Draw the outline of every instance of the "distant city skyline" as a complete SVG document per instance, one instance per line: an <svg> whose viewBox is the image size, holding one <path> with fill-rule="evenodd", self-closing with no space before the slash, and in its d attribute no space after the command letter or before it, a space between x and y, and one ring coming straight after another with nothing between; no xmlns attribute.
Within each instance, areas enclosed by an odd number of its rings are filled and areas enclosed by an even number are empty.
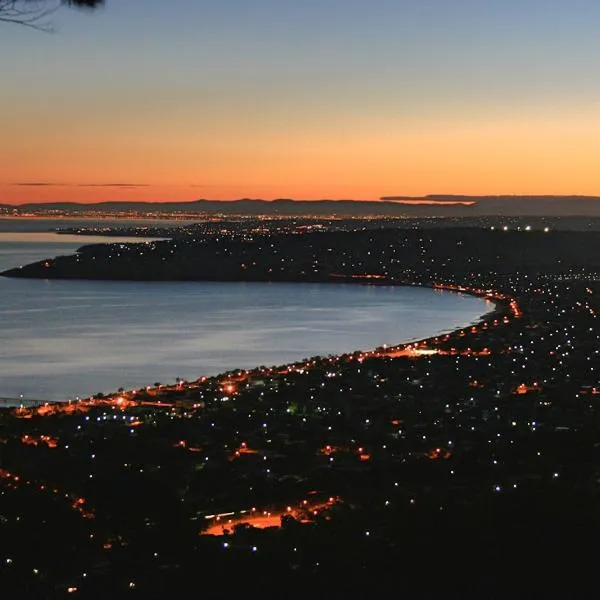
<svg viewBox="0 0 600 600"><path fill-rule="evenodd" d="M79 201L179 201L196 199L279 198L376 200L383 196L444 194L600 195L600 83L592 74L600 53L600 4L591 0L507 0L501 4L492 0L418 0L328 1L234 0L208 1L108 0L105 8L92 14L61 10L54 17L57 33L50 35L16 26L2 25L0 68L2 72L0 158L0 203Z"/></svg>

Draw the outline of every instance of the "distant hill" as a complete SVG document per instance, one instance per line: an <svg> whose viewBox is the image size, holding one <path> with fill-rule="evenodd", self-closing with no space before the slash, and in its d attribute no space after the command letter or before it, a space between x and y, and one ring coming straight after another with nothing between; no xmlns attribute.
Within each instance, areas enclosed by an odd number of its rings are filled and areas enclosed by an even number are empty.
<svg viewBox="0 0 600 600"><path fill-rule="evenodd" d="M444 195L440 194L421 197L388 196L375 201L337 200L321 200L315 201L284 199L269 201L258 199L242 199L230 201L200 200L185 202L122 202L118 201L87 204L72 202L46 203L34 203L19 205L0 204L2 212L43 212L47 214L52 211L74 214L94 212L109 215L117 213L149 213L221 214L303 216L316 215L364 216L373 215L384 216L439 217L516 216L600 216L600 196L484 196Z"/></svg>

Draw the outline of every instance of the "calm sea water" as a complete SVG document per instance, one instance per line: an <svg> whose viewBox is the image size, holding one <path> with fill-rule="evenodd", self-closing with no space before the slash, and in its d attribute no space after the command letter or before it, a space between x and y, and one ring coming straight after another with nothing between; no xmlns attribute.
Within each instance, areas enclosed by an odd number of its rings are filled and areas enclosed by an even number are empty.
<svg viewBox="0 0 600 600"><path fill-rule="evenodd" d="M57 400L162 382L173 383L176 377L191 379L235 368L280 364L310 356L347 352L426 337L473 322L492 307L479 298L418 288L320 284L113 282L24 280L0 278L0 397L20 397L44 400ZM68 254L92 239L73 236L62 236L9 225L0 223L0 270L59 254Z"/></svg>

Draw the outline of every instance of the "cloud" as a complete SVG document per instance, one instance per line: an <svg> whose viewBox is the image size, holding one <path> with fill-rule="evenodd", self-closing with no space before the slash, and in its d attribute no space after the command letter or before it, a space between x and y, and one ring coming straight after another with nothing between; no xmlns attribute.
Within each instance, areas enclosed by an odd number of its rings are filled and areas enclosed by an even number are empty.
<svg viewBox="0 0 600 600"><path fill-rule="evenodd" d="M48 182L32 181L34 182L19 182L11 183L12 186L27 187L87 187L132 188L149 187L149 184L124 182L96 183L70 183Z"/></svg>
<svg viewBox="0 0 600 600"><path fill-rule="evenodd" d="M474 196L442 196L429 195L425 196L383 196L378 199L382 202L393 202L397 204L477 204L478 197Z"/></svg>
<svg viewBox="0 0 600 600"><path fill-rule="evenodd" d="M130 188L149 187L149 184L135 183L120 182L118 183L99 183L81 184L77 184L77 187L109 187L126 188Z"/></svg>
<svg viewBox="0 0 600 600"><path fill-rule="evenodd" d="M64 186L68 186L69 184L58 183L52 182L16 182L9 185L18 186L25 186L25 187L29 186L34 187L57 186L61 187Z"/></svg>

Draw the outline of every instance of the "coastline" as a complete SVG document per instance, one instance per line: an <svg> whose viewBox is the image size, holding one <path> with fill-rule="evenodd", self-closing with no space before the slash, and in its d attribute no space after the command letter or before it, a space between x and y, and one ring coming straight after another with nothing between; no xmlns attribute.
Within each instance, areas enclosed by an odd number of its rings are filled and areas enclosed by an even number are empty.
<svg viewBox="0 0 600 600"><path fill-rule="evenodd" d="M494 327L501 322L508 323L511 317L518 318L522 315L516 300L496 291L439 283L379 281L368 285L419 287L468 295L484 299L494 304L493 308L469 323L454 329L426 337L391 345L386 344L370 349L356 349L338 354L325 356L318 355L308 358L313 367L323 361L333 363L354 360L361 361L371 357L381 357L398 358L402 357L415 358L432 354L452 353L439 349L443 343L475 333L480 328ZM100 404L120 407L136 403L137 390L126 390L122 389L88 397L84 399L49 401L38 401L13 398L0 398L0 410L14 410L42 414L83 409ZM243 378L249 381L265 376L259 366L247 369L237 369L226 371L213 375L202 375L191 381L181 380L174 384L145 387L145 391L156 398L156 406L162 406L164 397L174 393L178 394L190 392L206 382L217 382L230 379L233 373L244 373ZM292 371L301 368L310 368L302 359L272 367L269 371L281 372ZM343 283L338 280L329 283Z"/></svg>
<svg viewBox="0 0 600 600"><path fill-rule="evenodd" d="M358 283L364 286L408 287L417 287L458 293L486 299L494 304L490 309L475 317L480 310L472 312L459 327L447 330L439 329L445 333L435 334L439 337L457 335L459 331L480 323L495 316L502 317L508 310L499 305L500 297L491 290L476 289L455 284L456 279L442 275L443 282L431 281L427 275L418 273L398 276L377 274L385 271L363 265L359 273L340 275L335 273L336 268L314 275L308 275L291 272L285 277L280 277L275 273L244 273L231 273L219 271L215 273L202 273L203 277L195 281L238 283L314 283L318 284L329 283ZM28 271L26 277L15 275L20 278L76 280L81 278L76 276L76 271L69 273L69 263L58 270L48 278L48 271L43 263L39 262L28 266L37 266L38 270ZM104 273L105 277L85 277L89 281L112 281L119 282L132 281L136 282L151 281L163 281L167 282L184 281L190 283L195 280L179 278L175 279L152 278L153 273L147 273L151 276L132 280L124 276L112 277ZM436 335L425 337L405 337L401 331L403 342L399 344L394 344L393 339L396 334L388 342L390 348L395 348L398 352L402 352L404 348L412 344L425 345L430 342L435 342ZM343 356L360 352L360 350L346 350L346 348L360 348L365 340L358 338L358 344L346 345L341 343L331 350L332 354ZM263 364L279 364L279 358L283 358L283 364L293 364L290 359L295 360L295 356L289 352L284 357L280 357L276 355L272 358L267 357L259 362ZM116 381L105 388L101 381L90 387L110 395L121 381ZM214 363L210 369L202 367L196 371L192 370L191 377L195 377L197 373L207 372L211 373L210 377L218 377L220 372L228 372L222 369L216 370ZM144 385L147 380L155 381L153 373L146 378L147 372L143 378L125 383L125 387L138 386ZM91 390L85 386L80 386L78 390L72 393L71 398L76 394L86 397ZM253 370L255 362L251 361L231 361L240 363L248 370ZM55 402L67 401L65 397L61 398L60 388L50 401ZM367 342L367 348L374 348L378 340L373 336ZM158 376L159 380L165 380L169 381L171 373ZM310 349L301 352L303 356L309 355ZM318 352L328 352L319 348ZM179 365L179 357L175 362ZM176 364L173 368L179 370ZM233 363L232 367L239 366ZM182 364L186 361L184 356ZM503 302L507 297L502 297ZM189 377L188 372L184 376ZM379 346L380 352L383 347Z"/></svg>

